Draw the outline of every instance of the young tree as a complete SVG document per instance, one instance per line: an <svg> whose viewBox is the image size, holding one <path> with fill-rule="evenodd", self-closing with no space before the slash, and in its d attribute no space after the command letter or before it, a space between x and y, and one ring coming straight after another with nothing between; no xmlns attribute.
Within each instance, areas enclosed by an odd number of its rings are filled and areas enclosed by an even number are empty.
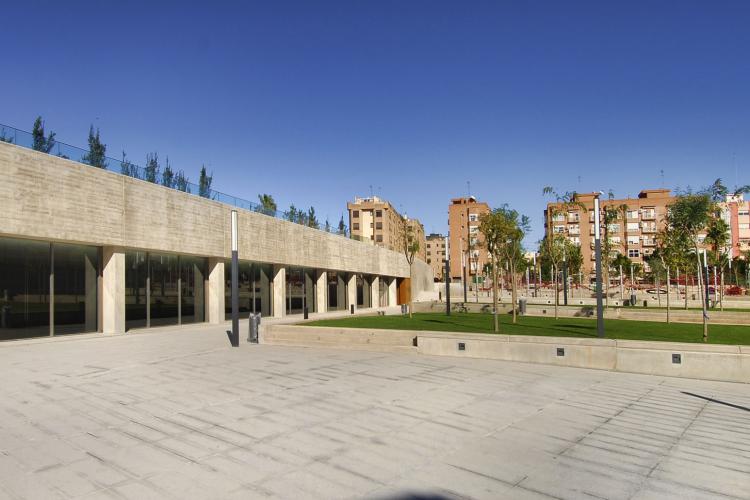
<svg viewBox="0 0 750 500"><path fill-rule="evenodd" d="M173 170L167 156L165 162L165 167L162 173L162 185L169 188L175 188L175 174Z"/></svg>
<svg viewBox="0 0 750 500"><path fill-rule="evenodd" d="M259 211L267 215L275 216L277 211L277 205L272 195L268 194L259 194L258 197L260 204Z"/></svg>
<svg viewBox="0 0 750 500"><path fill-rule="evenodd" d="M551 264L552 277L554 281L555 293L555 319L558 319L559 297L559 281L557 277L559 269L559 265L565 254L565 246L567 239L564 235L555 233L553 223L556 216L561 214L565 214L572 209L580 209L584 214L588 212L584 203L578 201L575 192L567 192L560 194L551 187L548 186L543 188L543 195L551 195L556 199L557 205L549 207L546 212L547 220L547 232L542 242L543 249L540 247L540 252L547 260Z"/></svg>
<svg viewBox="0 0 750 500"><path fill-rule="evenodd" d="M307 216L307 225L312 228L319 229L320 229L320 225L318 220L316 216L314 207L311 206L308 211Z"/></svg>
<svg viewBox="0 0 750 500"><path fill-rule="evenodd" d="M528 217L521 214L505 205L493 211L493 217L496 228L498 241L496 242L498 250L501 256L509 266L511 282L511 299L512 305L513 323L517 322L517 311L516 313L518 268L523 257L522 243L523 239L530 229L530 221Z"/></svg>
<svg viewBox="0 0 750 500"><path fill-rule="evenodd" d="M495 333L499 332L498 309L498 274L497 270L500 256L501 232L501 226L500 217L493 211L480 215L480 221L479 230L482 234L484 238L484 245L490 257L490 263L488 264L492 272L493 313L493 330Z"/></svg>
<svg viewBox="0 0 750 500"><path fill-rule="evenodd" d="M604 207L602 221L601 221L604 234L602 240L602 266L604 286L605 308L608 304L610 280L610 272L613 266L613 258L615 258L613 248L614 244L613 240L613 236L619 233L619 223L626 224L628 207L624 204L619 205L608 205ZM610 190L608 196L611 201L614 197L614 193ZM617 226L618 230L614 230Z"/></svg>
<svg viewBox="0 0 750 500"><path fill-rule="evenodd" d="M667 226L683 238L690 242L691 248L694 253L694 261L698 277L698 287L701 298L703 317L703 341L708 342L707 304L703 293L703 285L702 268L699 245L699 235L708 225L712 214L715 210L715 204L712 200L710 194L704 192L696 194L690 193L684 193L679 195L674 203L670 205L667 217Z"/></svg>
<svg viewBox="0 0 750 500"><path fill-rule="evenodd" d="M44 122L39 115L34 122L32 133L32 149L46 153L50 153L56 144L54 132L50 132L48 136L45 136Z"/></svg>
<svg viewBox="0 0 750 500"><path fill-rule="evenodd" d="M4 127L0 132L0 142L8 143L12 144L14 141L13 137L6 135L6 132Z"/></svg>
<svg viewBox="0 0 750 500"><path fill-rule="evenodd" d="M104 169L107 167L106 158L106 145L101 142L99 129L97 129L95 134L93 126L91 124L88 138L89 152L84 155L82 159L83 162L95 167Z"/></svg>
<svg viewBox="0 0 750 500"><path fill-rule="evenodd" d="M204 164L202 166L200 171L198 187L199 191L199 196L206 198L212 198L212 192L211 187L213 179L213 173L210 175L208 175Z"/></svg>
<svg viewBox="0 0 750 500"><path fill-rule="evenodd" d="M347 225L345 224L343 215L342 213L339 223L338 222L337 232L339 235L346 236L347 232Z"/></svg>
<svg viewBox="0 0 750 500"><path fill-rule="evenodd" d="M297 209L294 204L291 204L289 209L287 213L286 212L286 217L288 221L296 223L299 219L299 213Z"/></svg>
<svg viewBox="0 0 750 500"><path fill-rule="evenodd" d="M411 224L409 219L405 217L401 217L400 224L400 241L401 247L409 267L409 271L410 285L413 277L413 263L420 248L420 245L414 230L414 226ZM410 320L413 316L413 295L410 290L409 299L409 314Z"/></svg>
<svg viewBox="0 0 750 500"><path fill-rule="evenodd" d="M126 158L126 153L122 150L122 159L120 163L120 168L121 174L129 176L135 178L140 178L139 174L138 167L131 162Z"/></svg>
<svg viewBox="0 0 750 500"><path fill-rule="evenodd" d="M189 180L183 171L179 170L175 177L175 188L180 191L190 193Z"/></svg>
<svg viewBox="0 0 750 500"><path fill-rule="evenodd" d="M146 160L146 165L144 169L144 180L153 183L157 183L157 179L160 171L160 166L158 160L158 155L155 151L154 153L148 154Z"/></svg>
<svg viewBox="0 0 750 500"><path fill-rule="evenodd" d="M324 229L324 230L329 233L331 232L331 226L329 221L327 217L325 222Z"/></svg>

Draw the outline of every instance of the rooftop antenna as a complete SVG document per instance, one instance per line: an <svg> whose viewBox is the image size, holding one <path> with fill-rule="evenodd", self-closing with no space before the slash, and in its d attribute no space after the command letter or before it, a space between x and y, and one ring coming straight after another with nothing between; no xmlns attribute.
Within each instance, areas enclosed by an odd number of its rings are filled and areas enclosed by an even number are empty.
<svg viewBox="0 0 750 500"><path fill-rule="evenodd" d="M736 152L733 152L732 157L733 164L735 171L735 189L739 189L738 173L738 169L736 159Z"/></svg>
<svg viewBox="0 0 750 500"><path fill-rule="evenodd" d="M467 181L467 189L468 197L470 198L471 196L470 181Z"/></svg>
<svg viewBox="0 0 750 500"><path fill-rule="evenodd" d="M581 183L581 177L582 176L578 175L577 179L578 181L579 186Z"/></svg>
<svg viewBox="0 0 750 500"><path fill-rule="evenodd" d="M373 186L371 185L369 185L371 198L373 198Z"/></svg>
<svg viewBox="0 0 750 500"><path fill-rule="evenodd" d="M661 183L661 187L663 190L664 186L664 170L662 169L660 171Z"/></svg>

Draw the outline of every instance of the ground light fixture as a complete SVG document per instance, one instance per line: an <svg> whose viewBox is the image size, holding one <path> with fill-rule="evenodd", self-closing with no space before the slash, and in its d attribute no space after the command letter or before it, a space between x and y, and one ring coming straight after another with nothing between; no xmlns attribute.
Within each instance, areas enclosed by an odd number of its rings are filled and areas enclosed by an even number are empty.
<svg viewBox="0 0 750 500"><path fill-rule="evenodd" d="M599 192L594 199L595 246L595 261L596 275L597 319L597 331L598 337L603 338L605 333L604 330L603 305L603 298L602 294L603 290L602 283L601 251L600 208L600 200L599 196L604 193Z"/></svg>

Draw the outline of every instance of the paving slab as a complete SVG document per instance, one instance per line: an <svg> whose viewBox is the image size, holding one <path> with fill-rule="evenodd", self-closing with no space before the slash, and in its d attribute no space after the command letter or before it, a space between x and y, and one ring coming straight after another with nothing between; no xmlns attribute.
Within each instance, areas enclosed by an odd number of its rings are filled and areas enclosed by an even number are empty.
<svg viewBox="0 0 750 500"><path fill-rule="evenodd" d="M413 352L383 352L245 344L230 349L223 329L204 325L125 335L0 344L0 498L375 498L609 499L714 498L750 499L750 389L748 385L474 359L423 356Z"/></svg>

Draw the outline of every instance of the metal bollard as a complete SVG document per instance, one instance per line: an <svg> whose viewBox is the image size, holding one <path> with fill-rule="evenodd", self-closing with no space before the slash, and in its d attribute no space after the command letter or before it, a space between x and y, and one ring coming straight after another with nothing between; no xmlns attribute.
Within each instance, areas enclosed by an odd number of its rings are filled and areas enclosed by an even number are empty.
<svg viewBox="0 0 750 500"><path fill-rule="evenodd" d="M305 307L304 308L303 315L303 319L307 320L309 316L309 311L307 306Z"/></svg>
<svg viewBox="0 0 750 500"><path fill-rule="evenodd" d="M256 344L259 343L259 330L261 319L261 313L250 313L249 318L249 332L247 342Z"/></svg>
<svg viewBox="0 0 750 500"><path fill-rule="evenodd" d="M355 310L354 311L355 307L352 303L352 305L350 305L350 310L352 315L354 314Z"/></svg>

